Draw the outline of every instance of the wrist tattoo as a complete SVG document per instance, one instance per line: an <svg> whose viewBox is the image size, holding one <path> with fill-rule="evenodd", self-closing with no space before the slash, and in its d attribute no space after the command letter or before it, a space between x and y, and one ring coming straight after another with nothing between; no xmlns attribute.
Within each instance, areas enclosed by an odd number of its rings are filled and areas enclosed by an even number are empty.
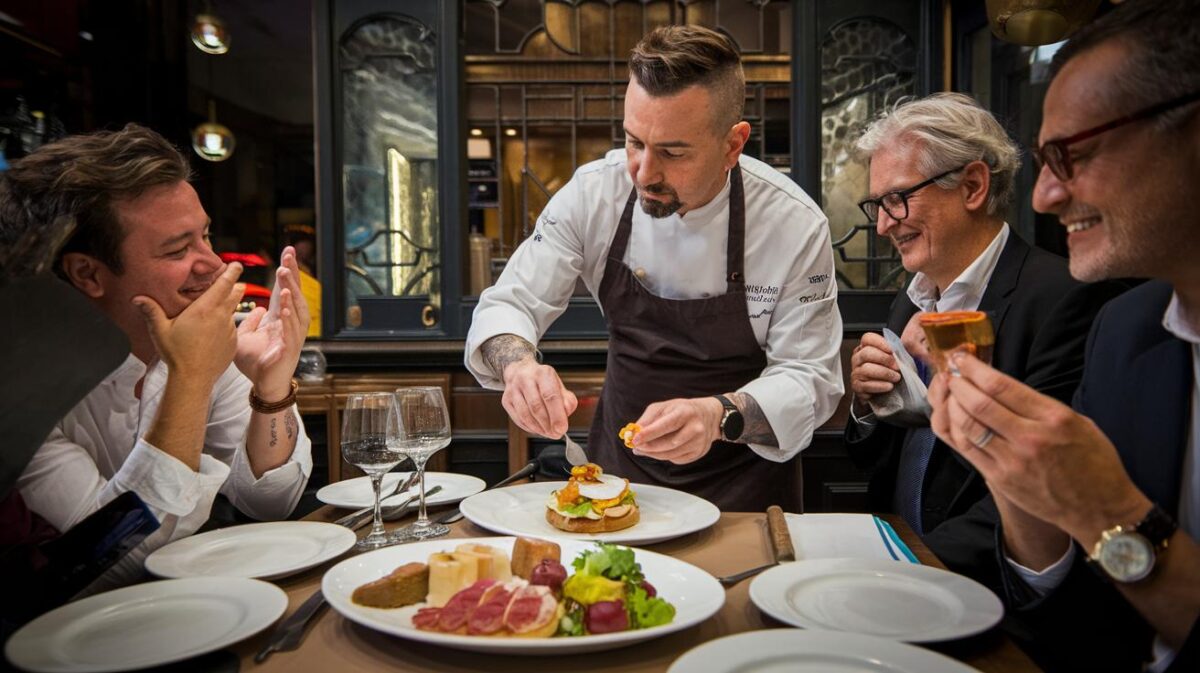
<svg viewBox="0 0 1200 673"><path fill-rule="evenodd" d="M289 409L284 418L285 431L287 439L290 441L295 439L298 435L298 423L294 414L292 414Z"/></svg>
<svg viewBox="0 0 1200 673"><path fill-rule="evenodd" d="M779 443L771 426L756 400L751 396L745 393L735 393L729 396L741 412L744 420L744 430L738 441L742 443L751 443L772 446L778 446Z"/></svg>
<svg viewBox="0 0 1200 673"><path fill-rule="evenodd" d="M484 360L496 376L502 378L506 367L511 364L529 357L536 358L536 349L533 344L514 334L502 334L492 337L483 343L480 350Z"/></svg>
<svg viewBox="0 0 1200 673"><path fill-rule="evenodd" d="M270 421L270 425L269 428L270 432L270 436L269 447L276 447L278 439L277 434L277 419L273 416Z"/></svg>

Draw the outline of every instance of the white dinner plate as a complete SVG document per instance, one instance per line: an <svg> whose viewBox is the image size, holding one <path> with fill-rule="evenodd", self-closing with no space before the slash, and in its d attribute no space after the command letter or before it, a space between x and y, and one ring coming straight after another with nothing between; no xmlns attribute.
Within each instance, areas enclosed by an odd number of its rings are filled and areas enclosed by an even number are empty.
<svg viewBox="0 0 1200 673"><path fill-rule="evenodd" d="M238 578L193 578L149 582L94 595L55 609L30 622L11 637L4 648L10 662L23 670L48 673L125 671L173 662L213 651L242 640L268 627L285 612L288 602L286 594L276 586L257 580Z"/></svg>
<svg viewBox="0 0 1200 673"><path fill-rule="evenodd" d="M347 559L327 571L322 582L323 594L333 608L350 620L379 631L417 641L459 649L490 653L532 655L554 655L611 649L656 638L685 629L705 620L720 609L725 599L725 591L710 574L686 562L644 550L635 550L636 559L640 564L644 575L662 597L675 606L676 614L672 622L665 625L632 631L575 637L507 638L461 635L417 630L410 619L423 604L394 609L369 608L352 603L351 596L356 587L386 575L402 564L410 562L426 562L430 554L454 549L458 545L469 542L487 544L504 550L511 555L514 538L510 537L435 540L380 549ZM571 561L581 552L595 547L591 542L560 540L563 564L572 574Z"/></svg>
<svg viewBox="0 0 1200 673"><path fill-rule="evenodd" d="M782 564L758 576L750 585L750 599L762 610L772 617L793 626L857 633L910 642L937 642L969 636L989 629L1001 619L1004 611L999 598L984 586L964 576L927 566L888 560L844 558L804 560Z"/></svg>
<svg viewBox="0 0 1200 673"><path fill-rule="evenodd" d="M305 570L343 554L356 543L356 535L346 528L329 523L298 521L285 521L238 525L179 539L152 552L145 560L145 568L154 575L167 578L215 576L269 579L281 577Z"/></svg>
<svg viewBox="0 0 1200 673"><path fill-rule="evenodd" d="M433 472L425 472L426 490L431 489L435 486L441 486L442 490L427 498L427 505L438 505L454 503L483 490L486 485L484 481L473 476L455 473ZM365 476L333 483L319 489L316 496L321 502L337 507L358 509L372 506L374 497L369 477ZM407 478L411 472L391 472L383 476L381 492L386 495L403 479ZM402 503L406 496L396 495L385 501L385 505ZM415 487L404 493L417 494Z"/></svg>
<svg viewBox="0 0 1200 673"><path fill-rule="evenodd" d="M975 669L941 654L910 645L872 636L842 632L788 629L773 629L736 634L708 642L690 650L673 663L667 673L856 673L979 673Z"/></svg>
<svg viewBox="0 0 1200 673"><path fill-rule="evenodd" d="M561 539L594 540L625 544L644 545L663 541L708 528L718 521L721 511L707 500L684 492L664 487L641 484L629 484L636 497L640 518L638 523L624 530L601 533L571 533L553 527L545 520L546 502L552 491L566 487L567 481L531 483L485 491L464 500L460 507L465 517L480 526L501 534Z"/></svg>

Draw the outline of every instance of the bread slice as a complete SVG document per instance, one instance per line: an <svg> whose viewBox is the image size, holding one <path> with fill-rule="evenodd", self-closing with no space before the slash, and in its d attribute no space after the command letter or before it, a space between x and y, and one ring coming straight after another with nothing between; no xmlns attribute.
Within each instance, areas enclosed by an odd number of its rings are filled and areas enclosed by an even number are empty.
<svg viewBox="0 0 1200 673"><path fill-rule="evenodd" d="M637 505L623 505L629 509L621 516L604 516L599 519L592 519L584 517L573 517L567 516L549 507L546 508L546 520L554 527L568 532L583 533L589 534L616 531L628 528L639 522L640 518L640 512Z"/></svg>
<svg viewBox="0 0 1200 673"><path fill-rule="evenodd" d="M396 608L414 604L424 600L429 588L429 568L425 563L413 562L398 567L391 573L377 580L356 588L352 595L352 601L356 604L368 607L383 608Z"/></svg>

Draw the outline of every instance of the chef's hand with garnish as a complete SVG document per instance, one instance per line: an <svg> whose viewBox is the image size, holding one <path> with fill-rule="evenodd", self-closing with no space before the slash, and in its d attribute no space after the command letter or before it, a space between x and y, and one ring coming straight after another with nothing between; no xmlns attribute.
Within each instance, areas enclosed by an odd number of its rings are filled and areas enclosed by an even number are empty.
<svg viewBox="0 0 1200 673"><path fill-rule="evenodd" d="M577 397L564 386L554 367L538 363L534 357L530 356L507 365L503 370L504 390L501 403L516 424L528 433L550 438L561 438L568 430L568 418L578 405Z"/></svg>
<svg viewBox="0 0 1200 673"><path fill-rule="evenodd" d="M642 428L633 438L633 453L640 455L677 464L686 464L696 461L708 453L714 441L719 440L719 429L724 410L722 404L712 396L699 398L681 398L651 404L635 423Z"/></svg>

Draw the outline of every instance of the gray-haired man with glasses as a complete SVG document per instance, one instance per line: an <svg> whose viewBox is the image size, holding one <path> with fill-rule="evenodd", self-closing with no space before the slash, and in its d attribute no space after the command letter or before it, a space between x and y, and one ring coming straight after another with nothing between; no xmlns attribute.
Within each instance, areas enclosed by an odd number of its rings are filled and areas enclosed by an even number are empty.
<svg viewBox="0 0 1200 673"><path fill-rule="evenodd" d="M991 114L966 95L945 93L902 104L874 121L857 144L870 159L870 197L859 204L863 212L892 243L913 279L891 308L888 325L918 362L918 374L927 382L925 342L914 318L922 311L981 310L989 313L996 332L994 362L999 369L1058 399L1070 399L1083 369L1081 349L1095 312L1117 289L1088 287L1070 278L1065 260L1029 245L1005 224L1004 215L1013 198L1019 150ZM852 355L850 380L855 399L845 438L853 460L871 473L870 494L873 507L898 513L951 568L998 588L999 577L992 559L996 513L983 480L971 466L935 437L926 420L911 412L903 422L876 417L872 409L902 380L895 353L880 333L866 333Z"/></svg>

